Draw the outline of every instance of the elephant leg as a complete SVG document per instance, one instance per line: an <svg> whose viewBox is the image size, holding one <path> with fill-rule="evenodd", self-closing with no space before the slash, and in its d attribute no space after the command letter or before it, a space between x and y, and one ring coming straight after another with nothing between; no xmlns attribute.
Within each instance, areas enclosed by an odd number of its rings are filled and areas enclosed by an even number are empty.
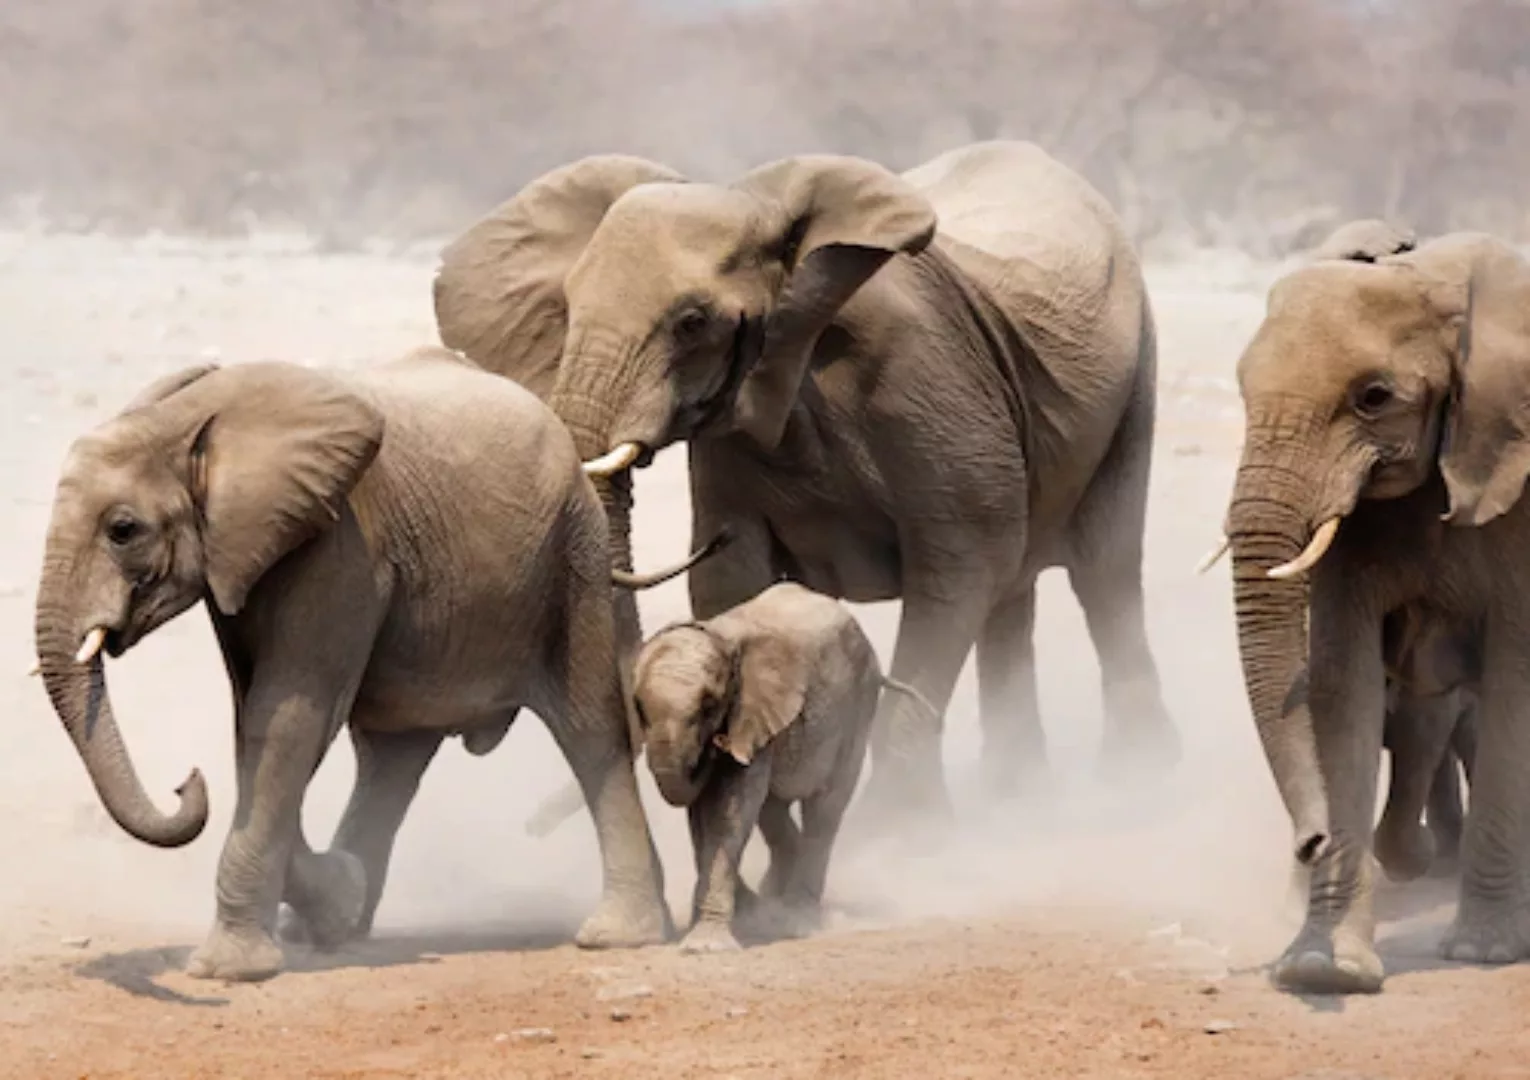
<svg viewBox="0 0 1530 1080"><path fill-rule="evenodd" d="M1376 856L1389 877L1397 881L1414 880L1427 872L1436 853L1432 834L1422 820L1459 711L1454 694L1439 694L1422 697L1403 692L1398 695L1396 707L1385 719L1390 745L1391 779L1385 808L1374 838Z"/></svg>
<svg viewBox="0 0 1530 1080"><path fill-rule="evenodd" d="M1141 345L1137 383L1112 442L1074 514L1066 562L1070 584L1081 607L1100 664L1104 711L1101 765L1105 775L1122 778L1137 770L1153 775L1172 769L1182 756L1181 739L1167 709L1147 633L1142 576L1143 553L1155 410L1155 341L1148 337Z"/></svg>
<svg viewBox="0 0 1530 1080"><path fill-rule="evenodd" d="M1322 564L1316 569L1312 595L1308 702L1329 806L1329 843L1320 849L1311 866L1306 919L1295 940L1276 963L1272 974L1277 985L1297 993L1348 993L1380 991L1385 970L1375 950L1373 901L1375 861L1371 854L1384 718L1386 676L1381 647L1380 618L1348 594L1334 595L1320 587L1345 571Z"/></svg>
<svg viewBox="0 0 1530 1080"><path fill-rule="evenodd" d="M988 584L947 581L939 592L927 585L905 593L890 677L916 688L939 713L934 717L907 693L882 693L878 702L870 736L872 769L866 792L854 816L862 823L855 831L865 834L910 824L949 824L955 817L943 774L943 718L963 666L988 611Z"/></svg>
<svg viewBox="0 0 1530 1080"><path fill-rule="evenodd" d="M791 934L801 937L820 928L822 920L822 901L833 850L847 809L853 796L858 775L838 777L828 789L802 801L802 827L798 852L781 898L788 913Z"/></svg>
<svg viewBox="0 0 1530 1080"><path fill-rule="evenodd" d="M1441 760L1430 788L1426 812L1426 822L1434 844L1434 859L1430 867L1431 877L1452 877L1458 872L1461 840L1464 834L1465 819L1458 761L1454 749L1448 748Z"/></svg>
<svg viewBox="0 0 1530 1080"><path fill-rule="evenodd" d="M258 669L249 693L238 710L235 737L237 793L233 822L218 864L216 917L208 938L190 957L187 970L192 977L255 981L276 974L283 966L282 951L272 936L291 860L307 848L301 837L300 814L305 790L355 695L355 681L341 693L310 675L324 670L321 662L296 681L289 673L298 669L295 663L274 663Z"/></svg>
<svg viewBox="0 0 1530 1080"><path fill-rule="evenodd" d="M1043 775L1047 767L1046 739L1040 716L1039 695L1034 652L1034 633L1036 602L1034 586L1028 586L1021 594L996 606L989 614L977 643L977 664L983 744L981 754L984 783L991 796L1002 798L1015 794L1025 778Z"/></svg>
<svg viewBox="0 0 1530 1080"><path fill-rule="evenodd" d="M1463 839L1460 897L1456 919L1440 946L1446 959L1475 963L1508 963L1520 959L1525 949L1523 914L1527 816L1524 770L1530 759L1530 717L1525 714L1530 687L1523 656L1523 643L1530 631L1524 620L1497 614L1485 633L1483 673L1475 714L1480 745L1473 761L1470 800Z"/></svg>
<svg viewBox="0 0 1530 1080"><path fill-rule="evenodd" d="M693 898L691 926L680 946L687 953L727 951L739 948L732 930L739 884L739 868L743 852L768 793L768 758L763 754L747 767L721 761L695 802L688 807L696 861L697 881Z"/></svg>
<svg viewBox="0 0 1530 1080"><path fill-rule="evenodd" d="M760 897L766 899L777 899L783 894L800 853L801 834L791 815L790 802L768 794L759 814L759 827L770 854L769 866L760 886Z"/></svg>
<svg viewBox="0 0 1530 1080"><path fill-rule="evenodd" d="M349 728L356 761L356 781L329 852L304 858L299 879L289 881L287 901L295 918L282 928L285 937L309 941L321 948L332 948L348 940L369 936L385 883L395 839L427 769L443 742L443 735L432 731L380 732L361 730L354 718Z"/></svg>

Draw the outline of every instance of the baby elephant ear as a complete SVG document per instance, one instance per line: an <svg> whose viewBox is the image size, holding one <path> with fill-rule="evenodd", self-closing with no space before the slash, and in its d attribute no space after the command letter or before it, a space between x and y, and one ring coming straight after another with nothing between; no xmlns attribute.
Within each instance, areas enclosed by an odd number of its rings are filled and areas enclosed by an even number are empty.
<svg viewBox="0 0 1530 1080"><path fill-rule="evenodd" d="M742 646L738 708L726 734L726 750L741 764L749 764L757 753L799 718L805 703L807 666L799 646L776 635L758 634L746 638Z"/></svg>
<svg viewBox="0 0 1530 1080"><path fill-rule="evenodd" d="M1508 511L1519 499L1530 474L1530 265L1513 249L1497 241L1486 243L1482 254L1473 262L1458 345L1454 397L1447 416L1439 463L1451 503L1445 519L1455 525L1482 526Z"/></svg>

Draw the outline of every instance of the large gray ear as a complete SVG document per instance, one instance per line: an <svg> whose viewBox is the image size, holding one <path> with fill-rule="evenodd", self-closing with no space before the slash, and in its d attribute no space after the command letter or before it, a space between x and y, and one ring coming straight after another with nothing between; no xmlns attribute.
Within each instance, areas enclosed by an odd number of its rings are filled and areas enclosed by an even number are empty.
<svg viewBox="0 0 1530 1080"><path fill-rule="evenodd" d="M465 354L486 369L513 379L544 398L553 386L568 324L563 281L612 203L632 187L649 182L679 182L683 177L664 166L638 157L614 154L589 156L541 175L446 246L433 285L435 314L442 343Z"/></svg>
<svg viewBox="0 0 1530 1080"><path fill-rule="evenodd" d="M242 609L250 589L274 563L338 519L343 502L375 458L384 436L383 414L332 377L296 365L273 362L233 366L203 381L196 396L185 401L187 428L194 433L190 447L192 487L203 521L203 542L208 584L220 612L231 615Z"/></svg>
<svg viewBox="0 0 1530 1080"><path fill-rule="evenodd" d="M1505 513L1519 500L1530 472L1530 265L1510 246L1491 240L1472 264L1458 349L1456 383L1442 441L1440 465L1451 503L1446 518L1451 524L1481 526Z"/></svg>
<svg viewBox="0 0 1530 1080"><path fill-rule="evenodd" d="M780 244L789 276L776 307L767 319L760 357L741 382L735 418L737 426L768 451L778 445L817 340L851 296L896 252L919 253L932 241L938 220L932 204L905 180L879 165L854 157L811 154L770 163L745 175L735 185L781 207Z"/></svg>
<svg viewBox="0 0 1530 1080"><path fill-rule="evenodd" d="M153 380L128 402L118 414L123 415L157 404L202 378L220 369L217 363L201 363L186 367Z"/></svg>
<svg viewBox="0 0 1530 1080"><path fill-rule="evenodd" d="M1414 250L1418 241L1414 230L1408 226L1374 218L1352 220L1337 227L1310 255L1311 261L1336 260L1374 262L1381 258Z"/></svg>
<svg viewBox="0 0 1530 1080"><path fill-rule="evenodd" d="M739 698L735 715L725 734L726 750L740 764L748 764L759 751L791 725L801 714L805 701L808 670L805 655L795 643L775 633L748 633L740 642Z"/></svg>

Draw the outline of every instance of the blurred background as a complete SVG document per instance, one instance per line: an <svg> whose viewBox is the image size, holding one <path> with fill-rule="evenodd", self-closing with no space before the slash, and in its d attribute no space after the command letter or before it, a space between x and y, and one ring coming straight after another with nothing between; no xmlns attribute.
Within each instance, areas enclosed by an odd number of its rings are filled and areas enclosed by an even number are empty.
<svg viewBox="0 0 1530 1080"><path fill-rule="evenodd" d="M1314 241L1350 215L1395 216L1425 233L1475 227L1530 241L1530 0L259 0L5 0L0 12L0 216L36 226L130 235L155 230L238 237L252 230L299 229L342 251L379 236L405 241L451 234L540 172L584 153L618 150L656 158L698 178L723 179L776 156L811 150L860 154L901 169L968 139L1032 138L1087 175L1120 210L1146 252L1216 246L1276 258Z"/></svg>

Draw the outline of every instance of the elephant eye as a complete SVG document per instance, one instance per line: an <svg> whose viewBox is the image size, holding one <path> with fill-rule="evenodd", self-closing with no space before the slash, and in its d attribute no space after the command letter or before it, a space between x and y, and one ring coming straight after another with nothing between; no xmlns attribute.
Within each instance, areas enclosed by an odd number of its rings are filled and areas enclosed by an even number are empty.
<svg viewBox="0 0 1530 1080"><path fill-rule="evenodd" d="M675 321L674 330L676 338L683 342L690 342L695 340L703 334L709 326L711 321L705 312L699 309L692 308L683 312Z"/></svg>
<svg viewBox="0 0 1530 1080"><path fill-rule="evenodd" d="M138 536L142 528L141 523L134 518L125 515L121 515L111 519L106 528L107 537L112 544L119 546L126 545Z"/></svg>
<svg viewBox="0 0 1530 1080"><path fill-rule="evenodd" d="M1378 413L1394 399L1394 392L1390 386L1381 382L1373 382L1361 387L1354 397L1354 405L1357 411L1364 415L1372 416Z"/></svg>

